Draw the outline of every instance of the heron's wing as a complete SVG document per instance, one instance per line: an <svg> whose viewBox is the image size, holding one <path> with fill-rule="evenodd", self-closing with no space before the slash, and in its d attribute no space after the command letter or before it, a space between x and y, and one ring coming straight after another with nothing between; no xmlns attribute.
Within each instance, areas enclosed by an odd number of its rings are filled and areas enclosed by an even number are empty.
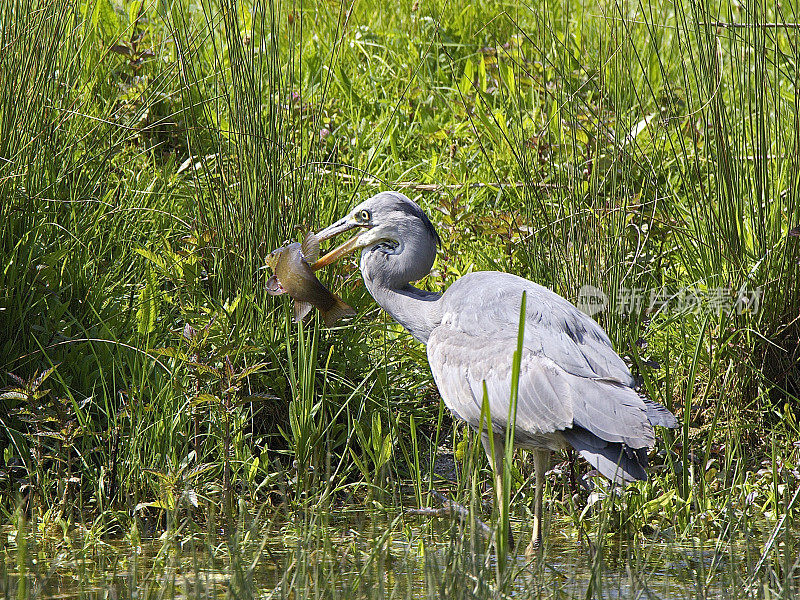
<svg viewBox="0 0 800 600"><path fill-rule="evenodd" d="M499 336L513 337L516 342L522 295L527 294L524 346L531 352L550 359L564 371L582 377L614 380L629 386L633 384L633 379L625 363L615 352L607 335L596 322L559 295L539 285L511 274L495 272L480 272L461 277L442 296L443 323L482 339L493 339Z"/></svg>
<svg viewBox="0 0 800 600"><path fill-rule="evenodd" d="M661 426L667 428L676 428L679 424L677 419L673 413L669 409L658 403L647 398L643 398L647 412L648 419L653 426Z"/></svg>
<svg viewBox="0 0 800 600"><path fill-rule="evenodd" d="M655 440L643 400L633 389L613 380L589 378L569 373L549 359L524 347L521 359L515 427L522 443L526 438L535 439L576 426L582 427L606 442L623 443L632 448L652 447ZM517 345L516 340L510 337L490 339L477 337L451 327L441 326L433 330L428 341L428 358L436 383L448 408L475 427L479 426L485 387L493 424L505 430L509 422L513 356Z"/></svg>
<svg viewBox="0 0 800 600"><path fill-rule="evenodd" d="M459 417L475 427L479 427L485 382L493 425L504 429L508 422L512 359L514 348L502 340L478 339L467 333L445 326L438 326L430 335L427 345L429 363L440 394L448 408ZM566 382L555 373L534 361L526 360L520 376L516 424L520 435L540 436L560 431L572 425L573 417L570 403L562 400L569 392Z"/></svg>
<svg viewBox="0 0 800 600"><path fill-rule="evenodd" d="M605 441L583 428L577 426L564 432L564 436L567 440L580 454L585 459L606 477L615 483L621 484L637 480L647 480L647 448L632 449L621 443Z"/></svg>
<svg viewBox="0 0 800 600"><path fill-rule="evenodd" d="M516 425L517 429L535 435L559 431L575 426L580 426L607 443L622 443L631 448L644 448L654 445L654 436L648 417L649 411L643 400L631 387L633 380L623 361L614 351L608 338L596 322L550 290L518 277L503 273L482 272L462 277L450 287L441 299L442 319L428 340L429 362L446 404L463 419L478 425L485 381L493 420L501 425L508 421L512 358L517 346L520 305L523 292L527 294Z"/></svg>

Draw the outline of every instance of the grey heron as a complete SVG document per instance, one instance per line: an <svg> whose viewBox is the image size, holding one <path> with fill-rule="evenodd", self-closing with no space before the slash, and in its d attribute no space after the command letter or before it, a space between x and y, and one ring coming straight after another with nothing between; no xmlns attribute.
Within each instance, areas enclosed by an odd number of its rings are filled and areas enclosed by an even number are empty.
<svg viewBox="0 0 800 600"><path fill-rule="evenodd" d="M360 248L360 268L365 286L377 303L426 347L431 371L443 401L454 416L479 429L485 388L488 397L493 439L482 429L482 442L495 474L498 494L501 488L500 467L504 454L510 402L513 354L517 348L522 294L527 297L513 445L534 450L535 489L532 545L540 543L542 534L542 491L551 451L571 447L606 477L617 484L646 479L647 454L655 443L653 426L677 427L677 420L668 409L637 394L632 375L601 326L554 291L520 277L502 272L473 272L458 279L442 294L418 289L410 284L426 276L433 266L439 239L432 223L417 204L399 192L382 192L357 205L346 216L317 233L320 242L356 228L359 233L321 258L314 266L319 269Z"/></svg>

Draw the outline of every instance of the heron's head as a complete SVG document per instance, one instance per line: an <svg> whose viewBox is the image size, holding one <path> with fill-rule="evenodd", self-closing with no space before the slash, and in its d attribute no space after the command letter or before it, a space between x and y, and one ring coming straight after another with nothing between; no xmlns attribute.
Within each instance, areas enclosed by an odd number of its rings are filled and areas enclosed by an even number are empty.
<svg viewBox="0 0 800 600"><path fill-rule="evenodd" d="M357 230L354 236L324 256L315 264L315 268L321 268L359 249L363 249L360 266L366 279L381 279L394 287L420 279L428 274L433 264L437 246L440 240L430 220L415 202L398 192L382 192L357 205L344 217L316 234L320 242L350 230Z"/></svg>

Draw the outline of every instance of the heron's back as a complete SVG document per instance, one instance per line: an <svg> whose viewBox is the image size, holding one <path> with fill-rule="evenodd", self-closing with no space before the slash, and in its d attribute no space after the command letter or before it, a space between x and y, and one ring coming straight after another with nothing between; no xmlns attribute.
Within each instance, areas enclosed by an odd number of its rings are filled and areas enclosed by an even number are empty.
<svg viewBox="0 0 800 600"><path fill-rule="evenodd" d="M456 281L441 297L441 321L428 338L428 357L435 380L446 405L459 417L475 427L480 426L482 399L487 396L494 430L505 431L509 421L512 362L517 345L520 308L523 291L526 295L526 313L515 428L518 445L554 449L570 443L597 468L612 479L643 479L647 450L655 440L648 413L663 415L661 425L669 422L665 415L647 405L633 388L633 379L625 363L614 351L609 338L598 324L563 298L546 288L517 276L498 272L480 272L467 275ZM619 462L621 474L615 468Z"/></svg>

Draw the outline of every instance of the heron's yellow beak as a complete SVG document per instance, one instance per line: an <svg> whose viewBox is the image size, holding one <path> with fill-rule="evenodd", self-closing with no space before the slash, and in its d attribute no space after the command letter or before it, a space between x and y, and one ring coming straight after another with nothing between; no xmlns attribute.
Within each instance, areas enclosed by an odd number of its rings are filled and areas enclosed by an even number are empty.
<svg viewBox="0 0 800 600"><path fill-rule="evenodd" d="M349 240L328 253L322 257L312 265L312 269L317 270L329 265L336 261L353 252L361 247L360 238L366 230L361 230ZM322 241L327 240L340 234L359 227L364 227L364 225L355 221L352 217L347 216L327 227L316 234L317 240Z"/></svg>
<svg viewBox="0 0 800 600"><path fill-rule="evenodd" d="M313 270L317 270L329 265L343 257L357 250L360 246L360 239L359 239L364 232L360 231L350 239L323 256L311 266Z"/></svg>

